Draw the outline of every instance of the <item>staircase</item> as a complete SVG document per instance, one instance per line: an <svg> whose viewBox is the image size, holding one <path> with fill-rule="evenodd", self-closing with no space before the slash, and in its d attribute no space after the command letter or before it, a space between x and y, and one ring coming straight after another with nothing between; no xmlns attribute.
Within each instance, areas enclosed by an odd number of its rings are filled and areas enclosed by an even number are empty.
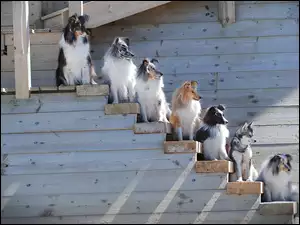
<svg viewBox="0 0 300 225"><path fill-rule="evenodd" d="M135 2L131 1L90 1L83 4L83 12L91 17L87 24L87 28L93 28L115 21L147 10L170 2L171 1L139 1ZM69 16L69 7L62 9L42 17L40 18L44 23L44 28L63 28L67 23Z"/></svg>
<svg viewBox="0 0 300 225"><path fill-rule="evenodd" d="M223 223L293 223L297 211L295 202L261 203L262 183L258 182L250 183L228 183L228 175L234 171L232 163L225 161L197 161L196 152L201 152L201 144L193 141L174 142L166 138L170 128L167 124L157 123L137 123L138 103L107 105L108 86L104 85L71 87L44 87L32 88L31 98L27 100L14 100L13 90L7 90L1 94L1 192L2 199L1 210L1 223L22 223L26 224L49 223Z"/></svg>

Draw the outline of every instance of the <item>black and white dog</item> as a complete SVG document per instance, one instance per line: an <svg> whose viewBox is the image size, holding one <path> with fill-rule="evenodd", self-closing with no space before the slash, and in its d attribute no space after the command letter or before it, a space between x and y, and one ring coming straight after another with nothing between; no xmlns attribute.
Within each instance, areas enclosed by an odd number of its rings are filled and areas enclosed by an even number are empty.
<svg viewBox="0 0 300 225"><path fill-rule="evenodd" d="M195 136L195 140L199 142L203 143L204 159L207 160L230 160L227 153L226 148L226 140L229 136L229 131L226 126L228 122L224 116L225 106L221 105L213 106L208 108L205 114L201 125Z"/></svg>
<svg viewBox="0 0 300 225"><path fill-rule="evenodd" d="M164 85L163 78L163 73L159 71L154 63L159 61L155 59L150 60L148 59L144 59L139 68L137 72L136 84L135 88L137 93L137 98L139 103L141 107L141 114L143 122L150 122L148 121L155 122L159 121L162 122L168 122L167 118L169 118L170 114L170 109L167 103L165 95L163 89Z"/></svg>
<svg viewBox="0 0 300 225"><path fill-rule="evenodd" d="M79 16L78 17L76 13L68 19L68 23L64 29L62 36L60 40L59 45L58 66L56 70L56 85L58 86L62 85L66 86L69 85L92 84L97 84L93 78L97 76L93 65L92 60L90 53L90 45L88 37L88 32L85 25L89 18L87 15Z"/></svg>
<svg viewBox="0 0 300 225"><path fill-rule="evenodd" d="M235 181L252 181L257 178L258 174L252 163L252 156L253 154L251 146L252 138L254 134L253 125L252 121L249 124L246 121L242 126L237 129L234 136L231 141L230 146L229 156L234 163L235 167L235 173L230 174L230 182Z"/></svg>
<svg viewBox="0 0 300 225"><path fill-rule="evenodd" d="M299 196L297 186L293 185L291 180L292 176L291 174L292 168L291 162L293 157L289 154L277 154L267 158L264 163L262 163L258 178L257 177L256 181L260 181L264 183L264 192L261 199L263 202L278 201L298 201Z"/></svg>
<svg viewBox="0 0 300 225"><path fill-rule="evenodd" d="M62 36L59 43L59 47L58 66L56 72L56 86L65 85L63 86L71 85L92 84L96 84L93 78L97 76L95 72L90 53L90 46L88 38L88 32L85 25L89 18L87 15L79 16L75 14L68 19L68 23L64 29Z"/></svg>
<svg viewBox="0 0 300 225"><path fill-rule="evenodd" d="M135 101L135 93L136 75L137 69L133 61L134 54L129 50L129 38L121 37L117 37L113 42L107 51L104 56L104 64L102 68L102 73L105 80L109 82L110 86L110 91L111 93L110 98L113 98L112 103L131 102Z"/></svg>

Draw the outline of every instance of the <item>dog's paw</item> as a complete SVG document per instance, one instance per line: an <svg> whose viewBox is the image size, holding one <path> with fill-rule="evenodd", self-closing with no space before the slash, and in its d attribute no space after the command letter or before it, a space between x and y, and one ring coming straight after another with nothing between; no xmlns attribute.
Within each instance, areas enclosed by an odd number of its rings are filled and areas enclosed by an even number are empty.
<svg viewBox="0 0 300 225"><path fill-rule="evenodd" d="M237 182L243 182L243 179L241 177L237 179Z"/></svg>
<svg viewBox="0 0 300 225"><path fill-rule="evenodd" d="M253 182L253 179L251 178L249 178L245 181L252 182Z"/></svg>

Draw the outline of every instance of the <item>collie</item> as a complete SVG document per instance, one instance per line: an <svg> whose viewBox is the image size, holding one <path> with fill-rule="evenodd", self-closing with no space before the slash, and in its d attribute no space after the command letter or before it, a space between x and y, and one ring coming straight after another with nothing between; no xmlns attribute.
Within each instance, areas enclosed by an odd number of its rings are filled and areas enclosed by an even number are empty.
<svg viewBox="0 0 300 225"><path fill-rule="evenodd" d="M155 59L150 60L148 59L144 59L137 72L136 83L135 90L136 88L137 98L139 103L141 107L141 115L143 122L158 122L156 121L163 122L168 122L167 118L170 113L170 110L168 105L166 99L163 89L164 85L163 78L163 73L159 71L154 63L159 61Z"/></svg>
<svg viewBox="0 0 300 225"><path fill-rule="evenodd" d="M225 108L222 104L217 106L213 106L208 108L205 114L201 125L195 136L195 140L199 142L203 143L203 151L205 160L219 160L223 159L230 160L227 153L226 148L226 140L229 136L229 131L226 126L228 122L224 115Z"/></svg>
<svg viewBox="0 0 300 225"><path fill-rule="evenodd" d="M277 154L267 158L262 164L261 167L258 178L257 177L256 181L260 181L264 183L264 191L262 195L262 202L279 201L298 201L298 190L296 186L292 184L292 173L291 175L292 167L291 163L292 159L292 156L288 154Z"/></svg>
<svg viewBox="0 0 300 225"><path fill-rule="evenodd" d="M76 14L70 17L61 37L59 44L58 66L56 70L56 86L64 85L65 86L70 85L93 84L97 84L93 78L97 76L95 72L90 53L90 46L88 36L88 32L85 25L89 18L87 15L79 16Z"/></svg>
<svg viewBox="0 0 300 225"><path fill-rule="evenodd" d="M178 141L185 139L193 140L194 134L200 123L201 104L199 100L201 99L197 92L197 81L185 81L181 86L175 90L172 96L172 113L170 117L170 122L173 128L177 134Z"/></svg>
<svg viewBox="0 0 300 225"><path fill-rule="evenodd" d="M103 78L109 82L110 88L110 103L133 102L135 99L136 70L137 69L133 62L134 55L129 49L129 38L121 37L116 37L104 56L104 64L102 70Z"/></svg>

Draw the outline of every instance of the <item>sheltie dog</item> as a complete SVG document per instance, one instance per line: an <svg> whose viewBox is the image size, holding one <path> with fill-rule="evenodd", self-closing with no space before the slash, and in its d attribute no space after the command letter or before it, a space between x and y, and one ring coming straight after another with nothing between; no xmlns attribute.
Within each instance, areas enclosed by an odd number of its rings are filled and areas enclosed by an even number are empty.
<svg viewBox="0 0 300 225"><path fill-rule="evenodd" d="M84 24L88 21L89 17L88 15L78 16L75 14L68 19L68 23L64 29L63 33L59 42L58 66L56 70L56 85L58 86L62 85L66 86L70 85L93 84L97 84L93 78L97 77L95 72L90 53L90 46L88 36L88 32Z"/></svg>
<svg viewBox="0 0 300 225"><path fill-rule="evenodd" d="M109 82L110 88L110 98L112 103L131 102L135 101L136 93L135 94L136 75L137 69L133 61L134 54L129 50L129 38L121 37L116 37L104 56L104 64L102 68L102 74L104 79Z"/></svg>
<svg viewBox="0 0 300 225"><path fill-rule="evenodd" d="M170 112L163 89L164 85L163 80L163 73L159 71L154 63L159 61L155 59L150 60L148 59L144 59L137 72L136 85L135 87L137 95L137 98L141 108L141 115L143 122L158 122L156 121L163 122L168 122L167 117L169 116Z"/></svg>
<svg viewBox="0 0 300 225"><path fill-rule="evenodd" d="M195 136L195 140L199 142L203 143L203 151L205 160L219 160L223 159L230 160L227 153L226 148L226 140L229 136L229 131L226 126L228 122L224 116L225 106L221 105L216 106L212 106L207 109L205 114L201 125Z"/></svg>
<svg viewBox="0 0 300 225"><path fill-rule="evenodd" d="M289 154L277 154L269 157L262 163L258 178L257 177L256 181L260 181L264 183L264 191L262 195L262 202L281 201L299 201L299 195L297 186L292 184L292 164L291 166L292 156Z"/></svg>
<svg viewBox="0 0 300 225"><path fill-rule="evenodd" d="M172 96L172 112L170 118L170 122L177 135L178 140L181 141L185 139L193 140L194 134L196 130L200 123L200 119L201 107L200 101L201 97L197 94L197 81L185 81L181 86L175 90Z"/></svg>

